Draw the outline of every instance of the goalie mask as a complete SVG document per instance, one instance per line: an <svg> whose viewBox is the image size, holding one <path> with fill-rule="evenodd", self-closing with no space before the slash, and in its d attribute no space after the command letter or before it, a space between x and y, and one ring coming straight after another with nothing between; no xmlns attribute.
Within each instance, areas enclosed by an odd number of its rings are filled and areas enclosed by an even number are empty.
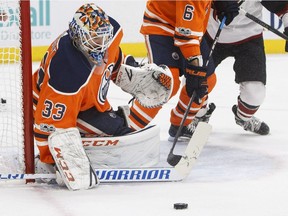
<svg viewBox="0 0 288 216"><path fill-rule="evenodd" d="M112 39L113 35L113 27L110 22L108 17L104 11L99 7L94 4L85 4L78 9L75 14L72 20L69 24L69 28L68 32L70 37L74 43L76 47L86 55L91 61L97 65L101 65L103 61L106 51Z"/></svg>

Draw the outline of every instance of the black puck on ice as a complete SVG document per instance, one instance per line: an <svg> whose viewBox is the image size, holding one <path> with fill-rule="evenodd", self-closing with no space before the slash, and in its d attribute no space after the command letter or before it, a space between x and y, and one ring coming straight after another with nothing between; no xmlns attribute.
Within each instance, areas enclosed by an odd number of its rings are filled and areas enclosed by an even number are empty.
<svg viewBox="0 0 288 216"><path fill-rule="evenodd" d="M178 209L176 210L181 209L187 209L188 208L188 204L186 203L175 203L174 205L174 209Z"/></svg>

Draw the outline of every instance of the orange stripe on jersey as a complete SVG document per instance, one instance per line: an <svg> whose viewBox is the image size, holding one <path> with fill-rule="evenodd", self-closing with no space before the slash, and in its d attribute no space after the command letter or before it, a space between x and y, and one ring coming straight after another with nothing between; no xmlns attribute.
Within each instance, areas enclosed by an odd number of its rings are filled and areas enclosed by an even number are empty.
<svg viewBox="0 0 288 216"><path fill-rule="evenodd" d="M135 118L131 115L129 116L129 120L130 126L129 124L130 128L132 128L134 130L138 130L144 128L147 124L148 123L144 124L143 124L136 120L136 118Z"/></svg>
<svg viewBox="0 0 288 216"><path fill-rule="evenodd" d="M56 129L51 125L50 125L42 123L42 124L39 125L35 124L34 127L34 133L39 134L43 135L41 136L44 137L48 137L50 135L51 131L53 131ZM39 135L38 138L39 136L39 140L42 139ZM34 137L37 138L37 137L38 136Z"/></svg>
<svg viewBox="0 0 288 216"><path fill-rule="evenodd" d="M176 95L179 89L181 83L180 82L179 72L179 68L169 67L170 70L172 74L173 78L173 85L172 92L170 98L171 98L175 95Z"/></svg>
<svg viewBox="0 0 288 216"><path fill-rule="evenodd" d="M35 135L35 140L39 142L42 142L47 141L47 138L36 137Z"/></svg>
<svg viewBox="0 0 288 216"><path fill-rule="evenodd" d="M146 108L141 105L136 99L130 109L130 112L129 119L131 123L131 127L134 129L144 128L147 124L148 125L157 114L161 107L153 108Z"/></svg>
<svg viewBox="0 0 288 216"><path fill-rule="evenodd" d="M77 126L80 131L80 132L91 135L100 136L110 136L106 134L102 131L97 128L94 127L88 123L85 122L80 119L78 119L77 122Z"/></svg>
<svg viewBox="0 0 288 216"><path fill-rule="evenodd" d="M213 89L215 86L217 81L217 77L215 73L214 73L208 77L207 78L208 89L208 93L210 93Z"/></svg>
<svg viewBox="0 0 288 216"><path fill-rule="evenodd" d="M186 86L183 86L181 90L181 92L179 100L177 104L176 108L172 109L171 111L171 115L170 120L171 124L179 126L182 120L187 109L187 105L189 104L190 98L187 94L186 90ZM205 101L207 100L207 96L204 96L200 105L194 102L192 104L190 108L185 123L184 121L184 126L185 126L191 123L192 119L194 118L196 114L200 109Z"/></svg>
<svg viewBox="0 0 288 216"><path fill-rule="evenodd" d="M176 0L166 1L149 0L146 4L146 9L144 15L143 23L141 27L140 32L144 35L154 34L155 35L164 35L174 37L175 45L179 47L186 58L191 56L195 56L200 55L200 42L206 30L207 25L210 11L211 3L209 0L205 1L191 1L180 1Z"/></svg>
<svg viewBox="0 0 288 216"><path fill-rule="evenodd" d="M100 135L94 132L95 131L88 129L90 128L83 126L85 125L78 123L80 122L77 122L77 126L80 131L85 133L93 135L98 135L96 136Z"/></svg>
<svg viewBox="0 0 288 216"><path fill-rule="evenodd" d="M42 162L50 164L54 164L55 163L53 157L50 152L48 145L46 146L38 146L39 151L40 155L40 158L41 162Z"/></svg>

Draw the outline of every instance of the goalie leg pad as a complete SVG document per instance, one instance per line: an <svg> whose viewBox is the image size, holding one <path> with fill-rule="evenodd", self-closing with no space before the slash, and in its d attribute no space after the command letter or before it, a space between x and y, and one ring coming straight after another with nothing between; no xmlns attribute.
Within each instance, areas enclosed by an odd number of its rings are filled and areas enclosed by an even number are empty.
<svg viewBox="0 0 288 216"><path fill-rule="evenodd" d="M90 161L84 150L80 134L77 128L70 128L66 129L58 130L50 135L48 139L49 149L55 161L57 169L68 189L71 190L89 189L99 184L98 178L94 170L91 166Z"/></svg>
<svg viewBox="0 0 288 216"><path fill-rule="evenodd" d="M121 66L118 73L115 83L124 91L130 94L136 98L142 106L149 108L160 106L166 103L169 99L171 95L173 86L173 80L172 75L170 70L166 65L158 66L152 63L153 64L147 64L141 67L135 67L123 64Z"/></svg>
<svg viewBox="0 0 288 216"><path fill-rule="evenodd" d="M91 161L91 163L95 169L100 168L114 168L149 167L157 165L159 161L160 157L160 127L156 126L151 126L146 128L123 136L107 137L92 137L82 138L83 145Z"/></svg>

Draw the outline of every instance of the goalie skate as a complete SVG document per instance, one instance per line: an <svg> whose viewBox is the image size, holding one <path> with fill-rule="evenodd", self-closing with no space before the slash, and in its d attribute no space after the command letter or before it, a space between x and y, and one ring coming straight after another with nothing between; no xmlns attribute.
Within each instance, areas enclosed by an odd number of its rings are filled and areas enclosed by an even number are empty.
<svg viewBox="0 0 288 216"><path fill-rule="evenodd" d="M122 64L119 70L115 83L124 91L130 94L136 98L142 106L149 108L160 106L166 103L170 97L172 91L173 83L172 75L170 70L166 65L158 66L155 64L147 64L141 67L133 67L128 65Z"/></svg>

